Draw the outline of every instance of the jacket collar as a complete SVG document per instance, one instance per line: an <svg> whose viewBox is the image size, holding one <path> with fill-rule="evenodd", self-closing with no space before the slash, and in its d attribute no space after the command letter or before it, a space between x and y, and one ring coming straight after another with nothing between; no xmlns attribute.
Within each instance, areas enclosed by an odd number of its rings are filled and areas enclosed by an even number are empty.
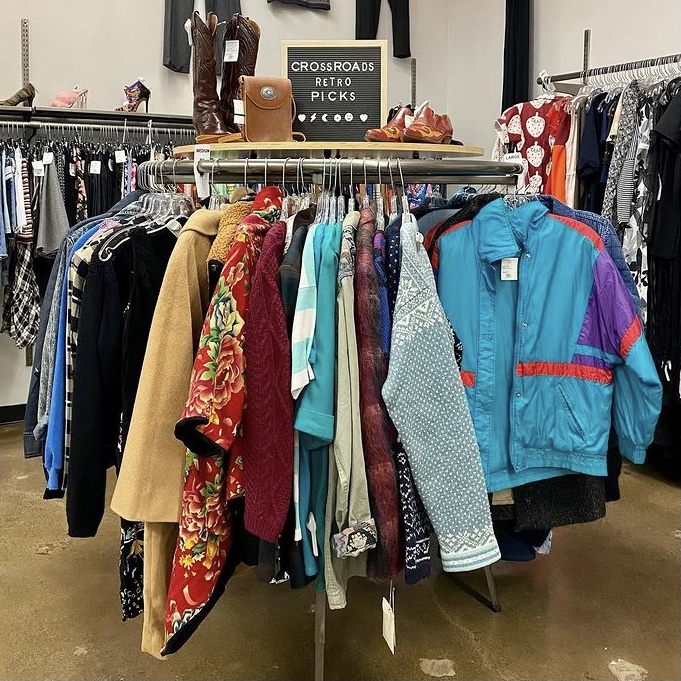
<svg viewBox="0 0 681 681"><path fill-rule="evenodd" d="M210 210L202 208L191 214L181 233L192 231L207 237L212 237L216 236L222 215L223 211Z"/></svg>
<svg viewBox="0 0 681 681"><path fill-rule="evenodd" d="M503 198L499 198L485 206L473 220L472 229L472 237L482 260L491 263L505 258L517 257L526 243L529 233L537 229L541 221L548 212L547 207L536 201L531 201L516 208L511 208L504 202Z"/></svg>

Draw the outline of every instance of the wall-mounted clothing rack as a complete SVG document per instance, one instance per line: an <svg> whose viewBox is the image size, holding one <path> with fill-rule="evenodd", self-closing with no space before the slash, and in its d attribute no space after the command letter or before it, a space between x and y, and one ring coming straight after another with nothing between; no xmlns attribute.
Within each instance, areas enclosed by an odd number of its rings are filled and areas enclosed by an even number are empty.
<svg viewBox="0 0 681 681"><path fill-rule="evenodd" d="M553 75L538 77L536 81L539 86L547 82L559 82L579 79L585 83L587 78L597 76L614 73L623 73L648 69L681 62L681 53L642 60L621 63L612 65Z"/></svg>
<svg viewBox="0 0 681 681"><path fill-rule="evenodd" d="M369 182L374 183L428 182L446 184L484 183L490 185L516 185L516 175L523 172L522 166L516 163L476 160L450 159L394 159L388 158L368 159L346 158L325 160L321 159L295 158L243 159L199 160L196 165L196 170L210 178L211 182L225 183L238 182L271 182L276 185L282 182L311 181L320 183L325 173L328 181L332 179L330 174L339 167L340 174L345 181L351 178L357 183ZM195 182L194 161L187 160L145 161L138 169L137 180L141 187L151 189L160 185L191 183Z"/></svg>
<svg viewBox="0 0 681 681"><path fill-rule="evenodd" d="M53 107L0 106L0 120L19 120L42 123L53 122L61 122L80 125L89 124L125 125L147 125L150 121L153 127L170 127L193 130L193 125L191 116L158 113L110 111Z"/></svg>

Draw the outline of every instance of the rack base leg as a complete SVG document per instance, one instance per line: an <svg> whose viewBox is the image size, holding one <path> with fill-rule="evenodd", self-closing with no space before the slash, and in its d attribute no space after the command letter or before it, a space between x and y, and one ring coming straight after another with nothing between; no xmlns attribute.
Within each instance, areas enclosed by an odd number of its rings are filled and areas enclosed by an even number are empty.
<svg viewBox="0 0 681 681"><path fill-rule="evenodd" d="M326 600L326 596L325 591L316 591L315 608L315 668L314 677L315 681L323 681L324 677L325 636Z"/></svg>
<svg viewBox="0 0 681 681"><path fill-rule="evenodd" d="M501 612L501 606L499 602L498 594L494 577L491 566L486 566L484 569L490 596L490 609L494 612Z"/></svg>
<svg viewBox="0 0 681 681"><path fill-rule="evenodd" d="M486 566L484 570L487 582L490 598L488 598L462 580L458 573L449 573L451 577L457 584L460 588L487 607L493 612L500 612L502 608L499 602L498 594L494 577L490 566Z"/></svg>

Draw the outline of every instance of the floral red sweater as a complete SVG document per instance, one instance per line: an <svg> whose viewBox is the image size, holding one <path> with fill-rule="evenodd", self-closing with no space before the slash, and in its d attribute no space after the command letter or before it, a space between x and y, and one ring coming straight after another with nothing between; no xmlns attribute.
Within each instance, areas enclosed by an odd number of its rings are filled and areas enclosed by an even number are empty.
<svg viewBox="0 0 681 681"><path fill-rule="evenodd" d="M256 196L252 213L242 221L229 251L206 316L193 369L188 400L182 418L176 426L175 435L187 445L183 498L178 541L174 556L166 608L166 644L162 654L174 653L196 629L220 596L235 566L227 560L234 532L228 501L243 494L242 423L246 397L244 343L251 285L263 240L270 226L280 215L281 193L277 187L267 187Z"/></svg>

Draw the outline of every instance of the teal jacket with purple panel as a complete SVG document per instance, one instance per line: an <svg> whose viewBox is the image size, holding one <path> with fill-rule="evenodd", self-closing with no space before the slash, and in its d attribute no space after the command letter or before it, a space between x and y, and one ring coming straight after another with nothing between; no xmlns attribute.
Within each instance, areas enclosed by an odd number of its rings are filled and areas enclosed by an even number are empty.
<svg viewBox="0 0 681 681"><path fill-rule="evenodd" d="M546 207L535 201L512 209L501 198L485 206L472 221L464 222L439 239L438 292L448 319L463 344L461 371L481 453L488 491L495 491L574 471L604 477L607 473L606 457L611 415L622 453L634 463L642 463L652 438L661 406L662 388L629 292L597 232L575 219L550 214Z"/></svg>

